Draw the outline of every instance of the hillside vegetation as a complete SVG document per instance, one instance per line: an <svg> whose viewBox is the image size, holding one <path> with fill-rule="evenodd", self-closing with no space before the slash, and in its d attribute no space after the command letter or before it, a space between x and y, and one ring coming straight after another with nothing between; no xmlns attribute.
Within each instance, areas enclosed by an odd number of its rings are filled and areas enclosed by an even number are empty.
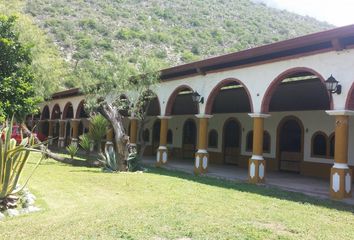
<svg viewBox="0 0 354 240"><path fill-rule="evenodd" d="M23 0L24 5L21 11L34 19L35 23L47 32L53 41L59 48L64 59L70 63L70 68L75 70L77 76L101 77L102 65L114 64L117 54L127 55L133 63L135 56L143 54L158 61L162 67L172 66L208 57L241 50L331 28L332 26L309 17L305 17L285 11L277 10L249 0L176 0L172 1L162 0L74 0ZM66 82L68 87L78 84L74 78Z"/></svg>

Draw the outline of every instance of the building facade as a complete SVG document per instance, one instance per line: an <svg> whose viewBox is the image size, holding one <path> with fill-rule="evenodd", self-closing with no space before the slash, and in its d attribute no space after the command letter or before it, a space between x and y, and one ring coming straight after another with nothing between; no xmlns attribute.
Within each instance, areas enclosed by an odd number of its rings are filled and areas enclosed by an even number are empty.
<svg viewBox="0 0 354 240"><path fill-rule="evenodd" d="M354 163L354 26L352 25L247 50L162 70L161 81L156 88L157 97L150 105L149 120L143 135L148 144L145 154L156 156L158 166L171 161L189 161L197 174L206 172L209 164L231 164L248 169L250 182L257 183L266 181L266 171L283 171L330 179L330 192L332 197L340 199L352 196L352 171ZM35 121L40 121L40 131L48 137L58 137L54 144L63 147L70 142L77 142L78 136L88 129L88 119L83 109L84 97L77 88L54 94L52 99L41 106L41 115L33 117ZM132 142L136 144L137 120L133 118L127 118L125 124L130 133ZM340 86L330 92L326 86L329 80L339 80ZM108 141L112 141L112 133L107 135Z"/></svg>

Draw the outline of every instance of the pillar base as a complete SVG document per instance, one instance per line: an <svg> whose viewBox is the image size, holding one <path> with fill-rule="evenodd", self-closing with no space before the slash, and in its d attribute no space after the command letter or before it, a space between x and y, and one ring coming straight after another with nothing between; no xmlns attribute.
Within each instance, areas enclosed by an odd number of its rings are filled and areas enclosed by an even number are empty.
<svg viewBox="0 0 354 240"><path fill-rule="evenodd" d="M262 156L252 156L249 160L248 174L250 183L256 183L254 184L260 183L264 183L265 181L265 176L266 162L263 158Z"/></svg>
<svg viewBox="0 0 354 240"><path fill-rule="evenodd" d="M352 170L346 165L348 164L336 164L332 167L331 171L330 184L330 194L331 198L335 199L339 199L350 198L352 195Z"/></svg>
<svg viewBox="0 0 354 240"><path fill-rule="evenodd" d="M48 143L49 145L53 145L53 136L49 136L47 137Z"/></svg>
<svg viewBox="0 0 354 240"><path fill-rule="evenodd" d="M71 140L71 144L77 147L78 145L78 139L76 138L72 138Z"/></svg>
<svg viewBox="0 0 354 240"><path fill-rule="evenodd" d="M160 146L157 152L156 161L157 161L156 163L156 167L160 167L165 164L167 163L168 159L168 151L166 146Z"/></svg>
<svg viewBox="0 0 354 240"><path fill-rule="evenodd" d="M200 174L207 173L208 166L209 156L208 152L205 150L198 150L198 151L195 155L194 173L197 175Z"/></svg>
<svg viewBox="0 0 354 240"><path fill-rule="evenodd" d="M58 141L58 147L60 148L64 148L65 146L65 139L63 138L59 138Z"/></svg>

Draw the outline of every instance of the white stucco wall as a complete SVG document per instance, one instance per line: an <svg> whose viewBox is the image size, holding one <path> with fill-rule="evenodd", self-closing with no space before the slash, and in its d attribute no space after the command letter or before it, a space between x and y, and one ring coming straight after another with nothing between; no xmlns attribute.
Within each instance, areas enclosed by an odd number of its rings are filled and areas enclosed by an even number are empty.
<svg viewBox="0 0 354 240"><path fill-rule="evenodd" d="M311 142L313 134L319 131L325 132L328 136L332 134L334 130L335 120L335 116L330 116L323 111L299 111L297 112L277 112L271 113L271 117L267 118L265 121L264 129L270 134L271 140L271 149L270 153L264 153L264 157L272 158L276 158L276 147L277 129L282 119L287 116L294 116L300 119L304 128L304 161L333 164L333 159L317 158L311 156ZM235 118L240 122L242 131L241 138L241 155L252 156L252 152L246 152L246 139L247 133L253 129L253 119L245 113L241 113L237 114L215 114L209 121L208 131L215 129L218 133L218 148L208 148L208 152L222 152L223 140L223 129L225 121L230 118ZM192 118L198 123L198 119L192 115L180 115L178 116L173 116L169 121L168 128L172 130L173 134L173 144L169 147L174 148L182 148L182 142L183 126L186 120ZM349 165L354 165L354 117L350 117L349 152ZM153 124L157 118L151 117L145 128L149 129L150 136L148 144L151 145L152 141L152 132Z"/></svg>
<svg viewBox="0 0 354 240"><path fill-rule="evenodd" d="M228 78L234 78L240 80L248 90L251 96L253 105L253 112L258 113L261 111L261 105L265 94L270 84L281 74L290 69L302 67L308 68L314 70L326 79L332 74L339 81L342 86L342 95L333 94L333 109L340 110L345 109L345 105L348 93L354 81L354 49L337 52L334 51L306 56L280 61L228 70L222 72L210 73L204 76L200 75L181 79L162 82L155 89L160 102L161 115L165 115L166 106L169 98L176 88L182 85L187 85L197 92L205 98L204 104L199 104L200 113L205 113L206 102L213 88L221 81ZM282 118L288 115L293 115L301 119L303 123L305 131L304 136L304 160L314 162L332 163L333 160L317 158L311 158L311 138L313 133L320 130L324 132L328 135L332 133L334 128L334 116L329 116L323 111L287 112L272 113L271 117L265 120L265 129L271 134L271 152L264 155L267 157L274 158L276 154L276 137L277 127ZM218 114L210 119L209 129L216 129L218 132L218 148L208 150L220 152L222 147L222 131L224 122L227 118L232 117L239 119L244 130L242 133L242 155L248 155L252 154L245 151L246 136L248 131L252 130L252 119L246 114ZM173 130L173 147L180 148L182 145L182 138L183 124L185 120L191 117L197 119L193 116L174 116L169 122L169 128ZM50 109L50 115L55 104L59 104L61 110L63 112L65 105L70 101L73 105L75 115L79 104L84 99L84 95L74 97L52 100L47 103ZM349 161L350 165L354 165L354 117L351 117L350 124L350 132ZM154 121L150 121L147 126L150 130L150 145L152 137L152 128ZM125 122L126 128L130 124ZM42 109L46 104L42 104Z"/></svg>
<svg viewBox="0 0 354 240"><path fill-rule="evenodd" d="M55 105L58 104L60 108L60 111L63 112L65 107L68 103L72 103L74 116L75 117L77 110L81 101L85 100L85 96L81 95L82 96L77 96L65 98L55 99L49 101L41 104L40 107L41 113L46 105L47 106L49 107L49 112L51 117L52 113L52 112Z"/></svg>
<svg viewBox="0 0 354 240"><path fill-rule="evenodd" d="M354 81L354 50L345 50L340 52L329 52L287 60L242 68L220 72L207 74L206 76L200 75L161 83L156 89L161 105L161 114L164 115L169 97L178 86L184 85L188 85L194 90L199 92L205 99L204 104L200 104L200 113L204 113L207 98L214 87L221 81L228 78L235 78L241 81L249 91L252 98L254 112L260 112L263 98L268 87L275 78L290 69L304 67L309 68L319 73L325 80L332 74L339 81L342 86L342 94L339 95L333 94L334 109L345 109L345 104L348 92Z"/></svg>

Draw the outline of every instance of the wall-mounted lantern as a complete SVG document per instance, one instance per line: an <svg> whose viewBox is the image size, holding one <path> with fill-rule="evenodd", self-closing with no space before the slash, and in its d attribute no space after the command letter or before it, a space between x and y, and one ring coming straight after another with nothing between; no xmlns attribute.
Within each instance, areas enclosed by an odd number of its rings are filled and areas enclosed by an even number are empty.
<svg viewBox="0 0 354 240"><path fill-rule="evenodd" d="M332 94L334 93L339 94L341 94L342 88L342 87L336 79L331 75L325 82L327 90Z"/></svg>
<svg viewBox="0 0 354 240"><path fill-rule="evenodd" d="M202 96L196 91L195 90L192 94L192 98L193 102L198 103L202 103L203 105L204 101L204 97L200 97Z"/></svg>

